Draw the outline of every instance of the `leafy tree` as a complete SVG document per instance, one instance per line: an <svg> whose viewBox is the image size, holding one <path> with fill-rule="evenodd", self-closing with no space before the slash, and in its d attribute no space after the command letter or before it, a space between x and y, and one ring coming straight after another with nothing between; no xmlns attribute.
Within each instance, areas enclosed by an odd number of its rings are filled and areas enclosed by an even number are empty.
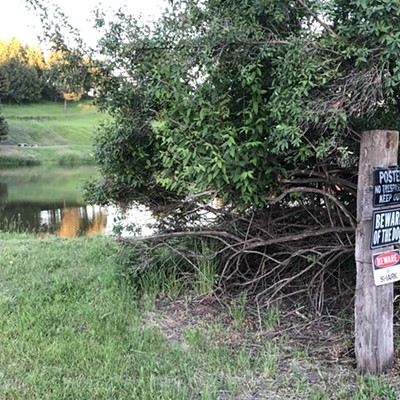
<svg viewBox="0 0 400 400"><path fill-rule="evenodd" d="M112 23L102 41L100 51L108 60L103 66L99 104L115 117L113 125L104 127L98 135L98 160L106 176L118 184L123 183L141 189L150 182L182 195L206 191L218 191L225 200L241 208L266 206L271 196L282 189L282 179L305 169L335 169L350 163L354 168L356 159L353 154L357 145L357 133L373 118L379 118L381 128L398 126L398 112L392 113L398 98L398 28L394 19L399 7L396 2L341 1L305 3L299 0L277 1L211 1L177 1L152 30L146 29L129 16L119 13L120 21Z"/></svg>
<svg viewBox="0 0 400 400"><path fill-rule="evenodd" d="M44 70L45 66L45 63L43 54L42 49L29 46L25 46L24 49L22 58L28 66L35 67L39 73Z"/></svg>
<svg viewBox="0 0 400 400"><path fill-rule="evenodd" d="M11 40L7 41L3 40L0 40L0 63L15 58L22 59L24 55L24 49L21 42L15 37L12 37Z"/></svg>
<svg viewBox="0 0 400 400"><path fill-rule="evenodd" d="M9 72L8 74L7 68L5 68L3 64L0 64L0 100L6 98L9 94L10 83Z"/></svg>
<svg viewBox="0 0 400 400"><path fill-rule="evenodd" d="M47 66L42 72L42 95L44 99L50 100L56 102L59 100L62 100L62 93L60 89L54 80L55 73L52 67Z"/></svg>
<svg viewBox="0 0 400 400"><path fill-rule="evenodd" d="M12 59L18 59L23 62L29 66L35 67L39 70L41 70L45 67L44 61L43 52L41 48L24 45L15 37L8 41L4 40L0 40L0 63Z"/></svg>
<svg viewBox="0 0 400 400"><path fill-rule="evenodd" d="M3 115L0 114L0 141L5 140L9 132L8 124L5 119Z"/></svg>
<svg viewBox="0 0 400 400"><path fill-rule="evenodd" d="M46 67L43 73L45 81L44 93L47 98L54 100L64 99L64 112L67 112L67 101L77 101L91 90L91 77L88 71L89 66L88 61L84 60L78 52L70 52L68 49L64 48L61 50L52 49L46 61Z"/></svg>
<svg viewBox="0 0 400 400"><path fill-rule="evenodd" d="M45 66L43 57L43 53L41 49L28 46L24 46L14 37L9 41L0 41L0 99L18 103L34 101L41 97L41 91L43 87L43 70Z"/></svg>
<svg viewBox="0 0 400 400"><path fill-rule="evenodd" d="M102 57L89 68L99 92L97 99L100 108L113 117L99 128L96 140L96 158L104 177L97 187L91 185L92 197L99 201L130 200L144 194L159 204L165 196L176 201L176 210L187 212L188 200L194 199L193 207L202 206L209 210L208 201L218 194L227 206L226 213L217 213L218 229L203 234L219 239L230 253L221 277L236 277L239 283L270 299L307 271L318 270L309 289L323 293L323 272L352 260L354 248L356 182L359 133L364 129L399 128L400 30L400 2L384 0L329 0L323 1L277 0L176 0L154 26L146 26L120 11L116 20L108 23L99 16L98 27L106 30L97 50ZM285 282L264 283L269 271L288 272ZM84 59L71 52L71 59ZM299 269L293 274L293 264Z"/></svg>
<svg viewBox="0 0 400 400"><path fill-rule="evenodd" d="M73 64L68 59L71 55L61 51L51 51L45 62L43 52L40 48L28 46L23 46L15 37L8 41L0 41L0 98L13 102L28 102L37 100L42 96L52 100L63 99L66 107L66 102L73 99L78 100L82 95L90 90L90 81L86 78L90 75L86 72L87 66L81 65L78 70L73 70L68 66ZM69 69L70 75L68 75L65 71ZM61 75L61 70L66 73ZM76 59L73 60L75 67ZM36 74L32 70L36 69ZM41 94L37 93L40 89Z"/></svg>
<svg viewBox="0 0 400 400"><path fill-rule="evenodd" d="M186 8L176 5L155 28L154 33L144 29L133 20L121 14L121 24L113 24L102 42L102 53L109 57L108 74L101 80L99 103L115 116L116 126L107 126L99 136L98 159L107 174L118 177L119 181L138 187L148 187L150 181L170 191L185 195L198 191L219 190L228 202L233 200L242 206L263 204L266 197L265 187L272 181L268 172L277 160L270 150L270 144L265 139L270 122L266 116L272 78L268 75L271 68L271 56L268 43L273 50L284 43L283 39L300 31L304 12L300 7L287 16L293 19L293 24L288 24L286 19L287 2L271 5L265 11L261 4L253 8L248 1L233 5L228 2L208 2L201 6L196 2L187 2ZM121 129L133 162L118 157L111 143L121 148ZM265 32L264 23L270 24L281 37L269 32L265 44L261 39ZM155 133L152 123L155 119L160 122ZM114 75L115 70L121 71L119 76ZM220 26L226 23L226 29Z"/></svg>
<svg viewBox="0 0 400 400"><path fill-rule="evenodd" d="M1 69L3 72L3 76L8 76L8 93L1 96L2 99L10 102L20 103L36 101L41 98L41 91L42 89L41 80L36 69L25 64L17 58L13 58L5 61L1 65Z"/></svg>

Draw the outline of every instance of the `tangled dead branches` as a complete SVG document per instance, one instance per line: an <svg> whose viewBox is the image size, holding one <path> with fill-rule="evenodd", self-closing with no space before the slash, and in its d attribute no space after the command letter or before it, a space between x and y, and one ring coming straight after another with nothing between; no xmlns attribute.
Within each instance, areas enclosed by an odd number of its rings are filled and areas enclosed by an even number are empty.
<svg viewBox="0 0 400 400"><path fill-rule="evenodd" d="M202 206L201 218L185 230L162 232L153 236L133 240L143 240L154 247L163 244L171 248L171 241L204 238L216 244L213 256L220 260L219 281L218 285L219 293L235 290L246 291L259 310L268 307L272 302L292 298L301 294L308 299L315 313L321 315L329 304L336 305L341 293L349 290L346 281L353 279L353 265L355 218L355 186L354 177L339 177L333 170L329 173L312 170L302 170L285 179L281 179L282 189L281 193L271 198L268 206L260 210L248 210L242 213L232 210L226 205L220 208L207 204ZM195 252L189 245L175 251L194 265L196 258L204 256ZM193 217L193 212L199 217L199 205L198 201L189 208L177 210L186 218ZM132 241L120 239L125 242Z"/></svg>
<svg viewBox="0 0 400 400"><path fill-rule="evenodd" d="M344 70L342 74L328 85L322 89L317 88L311 93L308 105L312 111L311 115L320 115L325 116L316 123L306 119L302 128L306 131L318 131L320 134L330 129L330 116L334 117L341 114L345 115L346 120L359 118L364 115L373 115L381 108L385 105L384 100L384 77L388 72L385 65L376 64L372 58L364 68ZM346 124L344 132L348 131L351 128Z"/></svg>

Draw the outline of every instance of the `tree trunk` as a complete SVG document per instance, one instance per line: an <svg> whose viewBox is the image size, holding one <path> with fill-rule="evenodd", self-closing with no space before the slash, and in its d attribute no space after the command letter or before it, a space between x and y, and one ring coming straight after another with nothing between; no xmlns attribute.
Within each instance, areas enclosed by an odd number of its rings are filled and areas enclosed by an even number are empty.
<svg viewBox="0 0 400 400"><path fill-rule="evenodd" d="M355 351L357 364L360 371L376 374L381 373L392 367L394 354L393 331L393 283L375 287L373 273L372 256L373 252L370 248L372 229L372 202L373 198L372 185L372 168L393 166L397 164L398 139L398 132L392 131L370 131L362 133L359 166L357 201L357 223L355 257L357 269L357 279L355 301ZM373 251L381 252L383 248ZM386 247L385 250L389 250L393 247Z"/></svg>

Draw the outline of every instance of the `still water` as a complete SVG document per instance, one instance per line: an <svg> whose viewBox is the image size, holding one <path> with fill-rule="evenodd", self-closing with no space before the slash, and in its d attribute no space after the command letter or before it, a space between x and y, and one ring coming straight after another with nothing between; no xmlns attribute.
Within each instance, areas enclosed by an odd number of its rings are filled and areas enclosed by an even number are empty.
<svg viewBox="0 0 400 400"><path fill-rule="evenodd" d="M111 234L117 231L119 225L133 227L135 232L146 235L152 232L151 226L152 220L150 212L139 205L123 212L114 207L101 207L84 203L82 196L82 183L98 176L96 169L92 166L75 167L77 168L54 166L35 166L18 168L0 169L0 229L9 230L34 232L44 234L54 234L61 237L89 236L95 233ZM123 227L123 234L132 234L131 229Z"/></svg>

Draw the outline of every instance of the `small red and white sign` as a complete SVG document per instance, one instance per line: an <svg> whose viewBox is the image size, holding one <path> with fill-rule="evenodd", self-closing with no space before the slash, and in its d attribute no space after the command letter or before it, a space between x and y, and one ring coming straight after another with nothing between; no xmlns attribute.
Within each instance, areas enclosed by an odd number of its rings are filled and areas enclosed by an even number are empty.
<svg viewBox="0 0 400 400"><path fill-rule="evenodd" d="M374 278L375 285L381 285L394 282L400 280L400 250L396 249L382 253L373 254L372 258L373 262Z"/></svg>

